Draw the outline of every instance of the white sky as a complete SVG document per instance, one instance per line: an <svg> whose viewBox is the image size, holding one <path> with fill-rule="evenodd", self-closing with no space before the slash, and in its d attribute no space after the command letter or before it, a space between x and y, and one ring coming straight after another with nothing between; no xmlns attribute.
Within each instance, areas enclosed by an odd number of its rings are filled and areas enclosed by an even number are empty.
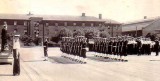
<svg viewBox="0 0 160 81"><path fill-rule="evenodd" d="M98 14L101 13L104 20L106 18L115 20L121 22L125 22L132 21L136 20L143 19L144 15L145 16L149 17L147 18L160 16L160 0L0 0L0 13L3 13L26 14L30 11L34 14L43 14L62 15L73 15L80 16L82 12L86 13L86 16L93 16L98 17Z"/></svg>

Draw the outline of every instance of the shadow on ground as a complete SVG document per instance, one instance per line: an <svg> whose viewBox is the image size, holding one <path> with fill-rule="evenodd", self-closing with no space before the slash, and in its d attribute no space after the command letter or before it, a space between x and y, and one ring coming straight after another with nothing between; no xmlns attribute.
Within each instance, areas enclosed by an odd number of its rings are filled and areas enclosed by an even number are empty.
<svg viewBox="0 0 160 81"><path fill-rule="evenodd" d="M42 62L44 60L29 60L27 61L23 61L26 62Z"/></svg>
<svg viewBox="0 0 160 81"><path fill-rule="evenodd" d="M73 61L70 59L62 57L57 57L51 56L53 57L49 57L49 61L53 63L64 64L81 64L75 61Z"/></svg>
<svg viewBox="0 0 160 81"><path fill-rule="evenodd" d="M152 61L160 61L160 60L149 60Z"/></svg>
<svg viewBox="0 0 160 81"><path fill-rule="evenodd" d="M13 74L0 74L0 76L13 76Z"/></svg>
<svg viewBox="0 0 160 81"><path fill-rule="evenodd" d="M86 57L91 60L93 60L99 62L122 62L117 60L107 58L101 57L91 56Z"/></svg>

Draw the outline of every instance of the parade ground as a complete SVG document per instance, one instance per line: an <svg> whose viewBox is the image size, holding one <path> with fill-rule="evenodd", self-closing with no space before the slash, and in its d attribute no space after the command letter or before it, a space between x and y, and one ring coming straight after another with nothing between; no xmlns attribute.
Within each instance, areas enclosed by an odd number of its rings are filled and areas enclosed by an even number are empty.
<svg viewBox="0 0 160 81"><path fill-rule="evenodd" d="M160 56L155 56L155 53L152 53L151 56L144 55L140 56L135 55L131 55L127 56L128 62L121 62L108 59L105 59L101 57L94 57L94 52L87 52L87 64L82 64L72 61L69 59L60 56L62 55L61 51L57 48L49 48L48 50L49 60L47 61L43 61L44 59L43 52L43 48L41 47L22 47L20 51L20 62L21 72L19 76L13 76L13 66L11 65L0 65L0 81L160 81Z"/></svg>

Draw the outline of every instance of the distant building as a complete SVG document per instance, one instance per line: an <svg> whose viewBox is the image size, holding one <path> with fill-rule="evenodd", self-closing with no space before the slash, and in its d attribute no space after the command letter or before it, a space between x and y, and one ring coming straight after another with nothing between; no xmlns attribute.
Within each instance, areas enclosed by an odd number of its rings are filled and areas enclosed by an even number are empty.
<svg viewBox="0 0 160 81"><path fill-rule="evenodd" d="M121 27L122 24L116 21L109 19L105 19L105 27L108 27L108 31L111 36L113 37L117 36L121 36L122 32L122 25Z"/></svg>
<svg viewBox="0 0 160 81"><path fill-rule="evenodd" d="M56 33L52 31L54 30L52 29L63 27L73 27L71 28L78 27L94 27L92 28L99 27L107 27L109 29L109 33L113 36L115 36L114 31L118 36L118 32L121 33L121 29L119 29L120 23L116 22L112 20L107 21L109 20L102 19L102 13L101 15L100 13L98 18L91 16L86 16L85 12L84 14L83 12L81 16L68 16L50 15L35 15L30 13L28 14L0 14L0 30L2 29L2 25L6 22L8 26L8 31L9 33L13 33L14 30L16 30L22 35L26 34L32 37L35 37L38 33L38 36L42 36L43 34L43 29L44 31L44 35L50 37L54 35ZM111 28L114 27L116 28ZM116 30L118 31L115 31Z"/></svg>
<svg viewBox="0 0 160 81"><path fill-rule="evenodd" d="M122 35L127 35L137 37L141 36L145 36L149 33L156 34L160 33L160 18L156 18L148 19L145 17L143 18L145 19L138 21L127 23L122 25Z"/></svg>

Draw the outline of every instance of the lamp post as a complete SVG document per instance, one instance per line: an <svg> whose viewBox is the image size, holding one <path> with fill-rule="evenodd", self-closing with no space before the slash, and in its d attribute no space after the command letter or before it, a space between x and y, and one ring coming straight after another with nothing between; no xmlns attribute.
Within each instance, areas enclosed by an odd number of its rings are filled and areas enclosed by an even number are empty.
<svg viewBox="0 0 160 81"><path fill-rule="evenodd" d="M43 40L42 47L44 43L44 26L45 26L43 22Z"/></svg>
<svg viewBox="0 0 160 81"><path fill-rule="evenodd" d="M113 36L113 25L112 27L112 38Z"/></svg>
<svg viewBox="0 0 160 81"><path fill-rule="evenodd" d="M136 27L136 38L137 36L137 25Z"/></svg>

